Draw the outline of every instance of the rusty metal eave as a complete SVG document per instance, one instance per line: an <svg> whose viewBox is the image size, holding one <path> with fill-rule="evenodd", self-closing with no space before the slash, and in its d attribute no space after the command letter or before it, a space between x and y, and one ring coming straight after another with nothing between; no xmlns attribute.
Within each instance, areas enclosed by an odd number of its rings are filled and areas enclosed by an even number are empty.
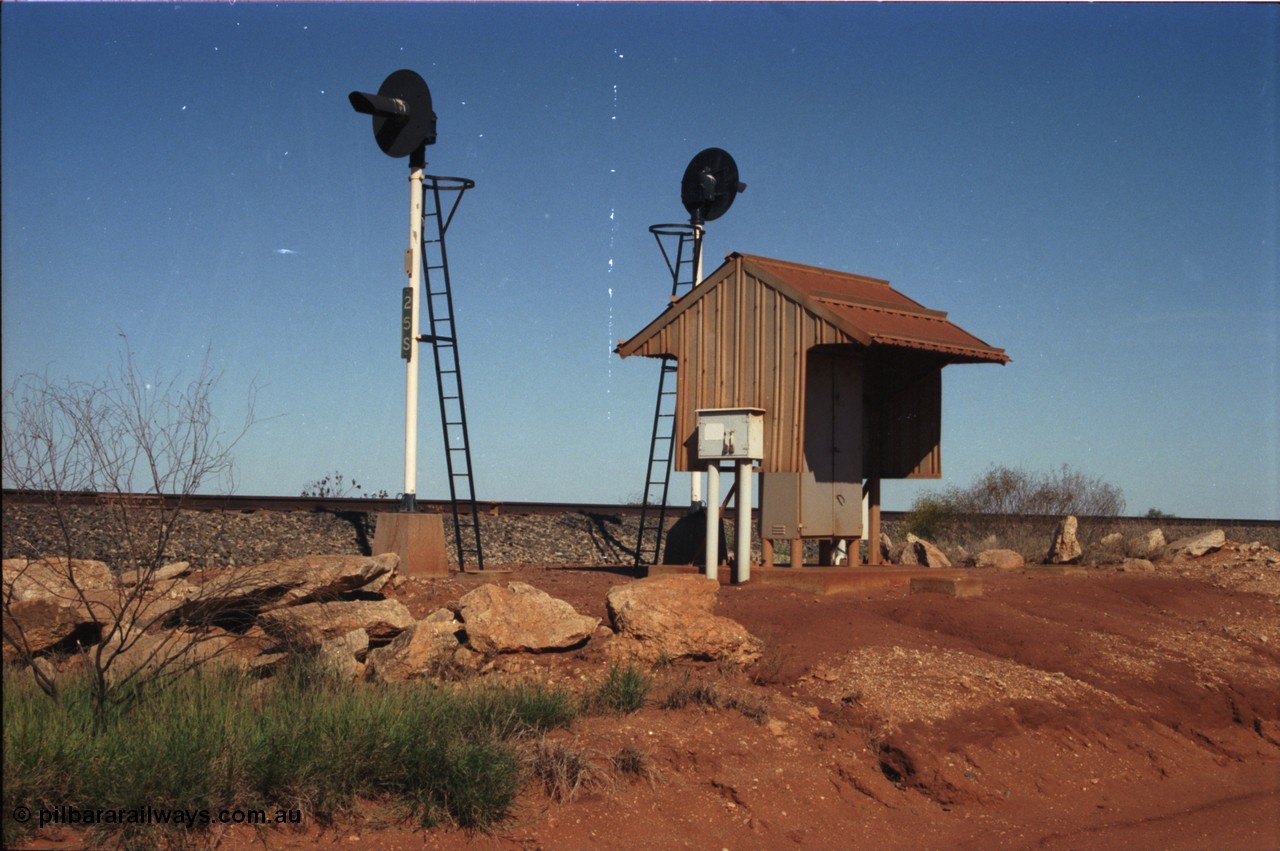
<svg viewBox="0 0 1280 851"><path fill-rule="evenodd" d="M907 348L949 355L951 362L990 363L1006 364L1012 361L1002 350L992 347L988 349L976 349L923 338L898 335L876 334L873 340L873 345L894 348Z"/></svg>

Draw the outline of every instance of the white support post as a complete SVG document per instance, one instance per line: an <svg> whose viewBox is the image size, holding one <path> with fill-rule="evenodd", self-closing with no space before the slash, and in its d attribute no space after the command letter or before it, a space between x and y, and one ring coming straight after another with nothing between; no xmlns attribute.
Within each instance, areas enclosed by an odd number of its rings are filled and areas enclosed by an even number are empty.
<svg viewBox="0 0 1280 851"><path fill-rule="evenodd" d="M702 281L703 269L701 244L703 232L702 224L692 222L695 256L695 268L693 282L693 287L697 287ZM690 489L690 508L696 508L702 501L701 474L695 470L691 472ZM718 500L718 493L708 502Z"/></svg>
<svg viewBox="0 0 1280 851"><path fill-rule="evenodd" d="M752 500L752 461L742 460L736 464L736 500L737 504L736 539L735 583L744 583L750 580Z"/></svg>
<svg viewBox="0 0 1280 851"><path fill-rule="evenodd" d="M706 505L707 524L705 542L705 571L708 579L718 581L720 507L719 491L720 491L718 462L712 461L707 468L708 499Z"/></svg>
<svg viewBox="0 0 1280 851"><path fill-rule="evenodd" d="M406 364L406 382L404 491L406 502L412 502L416 497L416 465L418 425L419 325L421 258L422 243L423 167L414 165L410 174L410 211L409 248L405 256L411 294L411 317L409 358Z"/></svg>

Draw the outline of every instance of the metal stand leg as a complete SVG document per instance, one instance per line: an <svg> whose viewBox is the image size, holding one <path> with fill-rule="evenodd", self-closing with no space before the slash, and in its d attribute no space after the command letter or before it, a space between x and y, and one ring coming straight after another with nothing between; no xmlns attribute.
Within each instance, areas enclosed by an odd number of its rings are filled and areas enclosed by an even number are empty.
<svg viewBox="0 0 1280 851"><path fill-rule="evenodd" d="M751 557L752 521L752 462L742 461L737 464L736 474L737 502L736 543L735 582L744 583L750 580Z"/></svg>
<svg viewBox="0 0 1280 851"><path fill-rule="evenodd" d="M720 487L718 465L713 462L707 467L707 504L706 508L707 524L705 546L705 567L707 579L718 580L720 503L719 498Z"/></svg>

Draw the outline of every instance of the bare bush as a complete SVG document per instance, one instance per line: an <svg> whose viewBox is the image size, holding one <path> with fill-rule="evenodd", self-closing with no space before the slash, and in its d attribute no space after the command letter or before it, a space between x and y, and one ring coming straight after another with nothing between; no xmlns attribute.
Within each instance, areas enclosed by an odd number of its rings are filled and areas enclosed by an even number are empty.
<svg viewBox="0 0 1280 851"><path fill-rule="evenodd" d="M5 561L2 595L5 655L28 663L41 689L58 700L56 667L36 658L51 649L34 635L50 619L77 620L97 628L73 637L90 673L94 705L98 714L138 693L138 686L179 673L223 651L229 643L223 630L194 618L178 624L177 611L199 612L200 587L174 576L181 569L166 568L170 540L182 519L183 499L209 485L229 493L233 486L232 449L254 422L252 388L243 428L227 438L210 406L217 380L206 353L197 376L186 384L143 377L126 342L115 365L102 380L56 382L45 375L23 374L5 392L2 467L5 486L39 493L50 511L55 552L23 540L9 541L7 550L25 557ZM106 575L96 563L87 563L68 495L87 492L98 494L112 562ZM183 628L159 630L162 624Z"/></svg>
<svg viewBox="0 0 1280 851"><path fill-rule="evenodd" d="M1056 470L1040 473L1001 466L992 467L977 480L966 488L949 490L946 495L956 511L963 514L1018 514L1064 516L1069 514L1092 516L1117 516L1124 511L1125 501L1122 491L1098 477L1091 476L1064 465Z"/></svg>
<svg viewBox="0 0 1280 851"><path fill-rule="evenodd" d="M374 492L365 492L363 486L353 478L348 483L342 473L335 471L319 479L306 483L300 495L305 498L337 498L350 497L361 498L365 497L386 499L389 493L384 489Z"/></svg>
<svg viewBox="0 0 1280 851"><path fill-rule="evenodd" d="M1054 471L1038 472L995 465L967 487L949 487L940 493L922 494L914 503L903 529L935 542L951 555L959 552L1001 546L1017 550L1030 559L1038 559L1043 553L1044 542L1057 519L1067 515L1115 517L1124 512L1125 500L1121 489L1097 477L1086 474L1064 465Z"/></svg>

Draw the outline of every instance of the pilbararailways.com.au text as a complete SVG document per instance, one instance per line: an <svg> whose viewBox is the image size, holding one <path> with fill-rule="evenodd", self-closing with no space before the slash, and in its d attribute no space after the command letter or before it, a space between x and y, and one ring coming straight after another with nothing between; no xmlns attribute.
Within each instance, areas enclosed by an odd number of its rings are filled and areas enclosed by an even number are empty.
<svg viewBox="0 0 1280 851"><path fill-rule="evenodd" d="M64 805L51 808L15 807L11 815L19 823L28 823L34 820L37 827L56 825L73 826L96 825L149 825L183 827L219 824L237 824L267 826L274 825L301 825L301 811L297 809L216 809L154 808L149 805L128 809L82 808Z"/></svg>

